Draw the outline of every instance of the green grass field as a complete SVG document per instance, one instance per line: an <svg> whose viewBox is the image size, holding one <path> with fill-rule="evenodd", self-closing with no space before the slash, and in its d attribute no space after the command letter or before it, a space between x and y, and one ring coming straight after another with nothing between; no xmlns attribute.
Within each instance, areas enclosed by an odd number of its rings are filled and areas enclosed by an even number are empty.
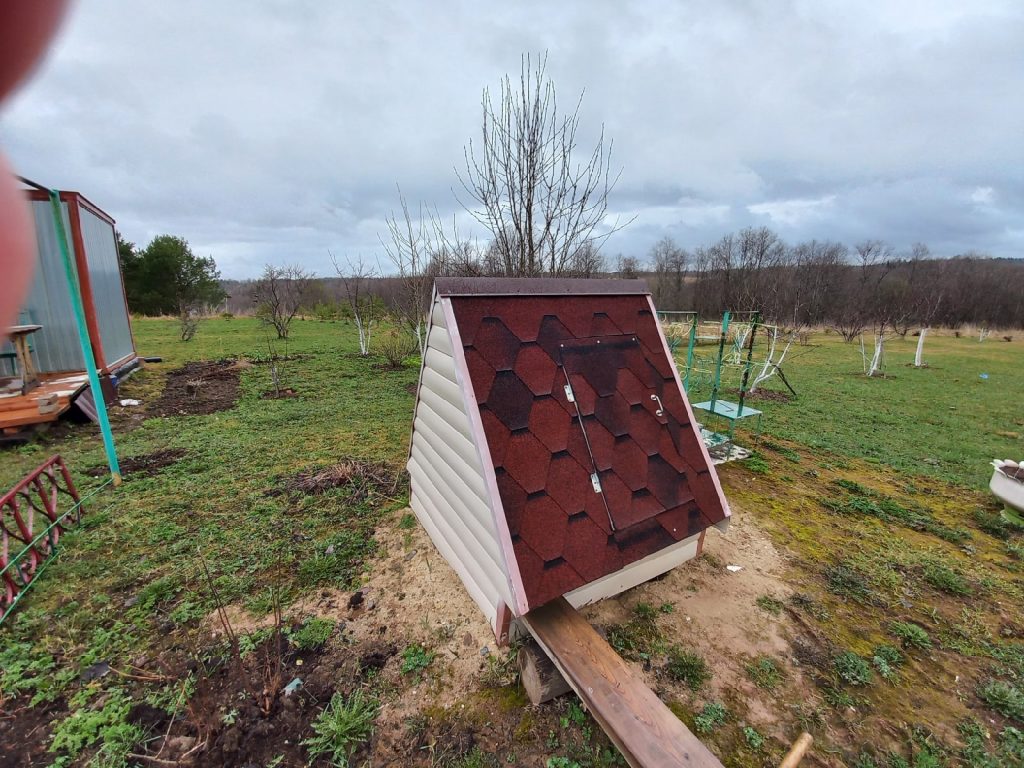
<svg viewBox="0 0 1024 768"><path fill-rule="evenodd" d="M886 376L869 378L863 375L859 343L845 343L835 334L816 334L808 346L793 345L784 364L785 375L800 396L791 402L755 400L749 404L765 411L764 432L819 450L878 463L903 473L927 475L971 488L986 487L992 458L1020 458L1024 453L1024 337L1009 344L993 337L980 344L976 338L956 338L951 335L929 335L926 340L923 369L912 367L917 340L911 336L886 342ZM724 374L724 388L739 386L739 372L733 369ZM690 400L699 401L710 395L707 387L697 387ZM769 389L786 392L777 377L768 380ZM736 401L736 393L727 393L725 399Z"/></svg>
<svg viewBox="0 0 1024 768"><path fill-rule="evenodd" d="M376 528L398 526L407 497L404 488L350 485L303 496L287 490L301 472L351 459L387 463L397 475L405 459L419 360L392 371L378 357L358 357L354 327L344 322L295 321L287 350L281 385L297 390L293 398L263 399L271 384L266 333L254 319L208 319L190 344L178 341L176 322L162 319L135 319L134 328L139 354L164 357L126 381L120 396L141 399L143 410L160 396L168 372L190 361L238 358L256 362L241 369L238 405L213 414L132 419L130 408L114 416L118 450L123 459L178 448L182 457L153 476L128 476L121 486L104 490L57 559L0 631L0 704L38 713L38 764L131 765L131 748L153 735L127 716L133 699L185 714L188 685L112 675L84 684L80 677L99 661L125 670L140 656L159 659L199 641L196 627L222 603L242 606L258 616L322 588L352 589L374 565ZM985 538L970 513L985 506L983 490L992 457L1024 458L1024 342L929 337L926 350L927 369L909 368L916 339L890 342L886 378L869 380L860 373L860 348L818 334L811 345L792 349L785 373L801 396L789 402L761 401L769 444L759 464L731 466L723 474L727 492L756 515L780 546L790 545L797 561L824 584L840 550L853 541L876 547L851 565L854 588L898 596L900 579L931 578L947 588L932 609L957 617L956 574L967 571L975 600L958 594L964 610L983 611L976 589L989 596L999 584L1019 599L1022 577L1003 550L1020 544ZM894 517L838 523L816 501L831 474L875 487L914 488L948 501L928 532L964 527L995 576L956 565L954 577L935 567L937 552L958 564L966 539L922 543L932 561L912 550L891 551L880 531L902 530ZM102 482L85 471L104 464L96 428L84 425L0 454L0 486L7 488L53 452L64 455L82 492ZM887 621L907 613L894 601L838 605L835 641L849 645L853 625L883 632ZM571 754L547 737L556 766L617 764L582 720L578 748ZM998 679L1011 687L997 710L1012 723L1024 669L1015 655ZM879 499L849 480L852 510L872 509ZM1010 644L1020 630L1020 608L997 608L992 596L991 615L1010 609ZM474 750L439 765L490 765ZM765 765L767 751L748 760L741 749L728 765ZM402 697L402 691L380 685L372 690L382 701ZM0 719L0 754L12 736ZM514 740L502 744L502 761L513 754ZM787 486L798 487L801 497L787 496ZM866 572L879 583L860 584ZM985 631L1000 632L996 618Z"/></svg>

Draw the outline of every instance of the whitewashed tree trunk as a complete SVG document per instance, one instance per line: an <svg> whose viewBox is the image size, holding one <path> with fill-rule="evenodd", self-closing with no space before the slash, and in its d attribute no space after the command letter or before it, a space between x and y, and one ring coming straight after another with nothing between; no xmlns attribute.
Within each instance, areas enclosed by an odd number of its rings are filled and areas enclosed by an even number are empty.
<svg viewBox="0 0 1024 768"><path fill-rule="evenodd" d="M979 343L984 341L990 334L990 330L987 328L981 328L979 332Z"/></svg>
<svg viewBox="0 0 1024 768"><path fill-rule="evenodd" d="M354 317L357 328L360 353L363 357L369 355L370 333L370 327L371 323L365 326L361 318L358 314Z"/></svg>
<svg viewBox="0 0 1024 768"><path fill-rule="evenodd" d="M884 344L885 339L884 334L879 333L875 335L874 351L867 375L871 377L880 371L883 362Z"/></svg>
<svg viewBox="0 0 1024 768"><path fill-rule="evenodd" d="M426 331L424 322L421 317L417 322L415 328L415 335L421 356L425 355L426 347Z"/></svg>
<svg viewBox="0 0 1024 768"><path fill-rule="evenodd" d="M771 339L766 360L760 372L756 375L753 383L748 390L750 393L754 393L759 385L774 375L781 366L796 337L795 332L790 334L781 354L777 360L775 358L775 353L777 346L779 332L778 328L771 328L768 332Z"/></svg>
<svg viewBox="0 0 1024 768"><path fill-rule="evenodd" d="M923 366L923 352L925 337L930 329L926 327L920 330L915 357L914 365L919 368Z"/></svg>
<svg viewBox="0 0 1024 768"><path fill-rule="evenodd" d="M862 369L865 375L871 375L868 372L868 365L865 348L863 337L862 333L859 338L860 338L860 349L862 356Z"/></svg>
<svg viewBox="0 0 1024 768"><path fill-rule="evenodd" d="M736 334L734 347L732 364L737 365L741 362L743 350L751 329L751 325L743 325Z"/></svg>

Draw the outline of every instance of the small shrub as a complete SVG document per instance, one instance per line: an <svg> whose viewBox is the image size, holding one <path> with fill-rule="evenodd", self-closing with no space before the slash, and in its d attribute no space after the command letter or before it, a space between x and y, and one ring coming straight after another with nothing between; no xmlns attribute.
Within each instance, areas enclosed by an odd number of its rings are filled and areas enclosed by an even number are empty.
<svg viewBox="0 0 1024 768"><path fill-rule="evenodd" d="M743 462L747 469L757 474L764 475L769 474L771 468L767 461L760 454L755 452Z"/></svg>
<svg viewBox="0 0 1024 768"><path fill-rule="evenodd" d="M699 691L711 677L711 672L705 660L699 654L687 651L676 645L672 645L668 652L668 662L665 669L669 677L675 681L684 683L694 692Z"/></svg>
<svg viewBox="0 0 1024 768"><path fill-rule="evenodd" d="M416 519L414 514L410 513L405 513L399 521L398 528L404 530L410 530L416 527Z"/></svg>
<svg viewBox="0 0 1024 768"><path fill-rule="evenodd" d="M756 729L750 726L743 727L744 738L749 747L755 750L759 750L765 745L765 739Z"/></svg>
<svg viewBox="0 0 1024 768"><path fill-rule="evenodd" d="M370 738L379 709L377 702L364 696L362 690L357 690L347 701L339 694L334 694L328 706L312 723L314 736L302 742L313 760L323 755L328 755L332 765L346 768L353 753Z"/></svg>
<svg viewBox="0 0 1024 768"><path fill-rule="evenodd" d="M872 755L866 752L861 752L855 761L849 764L851 768L879 768L879 765Z"/></svg>
<svg viewBox="0 0 1024 768"><path fill-rule="evenodd" d="M378 350L391 368L400 368L404 363L417 349L416 341L407 333L396 329L392 329L379 335L376 342Z"/></svg>
<svg viewBox="0 0 1024 768"><path fill-rule="evenodd" d="M770 595L761 595L756 600L756 605L763 610L773 615L778 616L784 607L784 603L780 600Z"/></svg>
<svg viewBox="0 0 1024 768"><path fill-rule="evenodd" d="M963 576L945 565L937 563L929 563L924 566L924 580L933 587L949 594L960 596L967 596L972 592L969 584Z"/></svg>
<svg viewBox="0 0 1024 768"><path fill-rule="evenodd" d="M193 339L199 327L200 317L192 308L186 308L181 311L179 315L179 334L181 341L188 342Z"/></svg>
<svg viewBox="0 0 1024 768"><path fill-rule="evenodd" d="M317 617L309 618L300 628L289 633L290 643L300 650L308 650L322 647L330 637L336 626L334 621Z"/></svg>
<svg viewBox="0 0 1024 768"><path fill-rule="evenodd" d="M1024 723L1024 692L1010 683L999 681L991 681L979 688L979 696L986 705L1003 715L1014 720Z"/></svg>
<svg viewBox="0 0 1024 768"><path fill-rule="evenodd" d="M609 644L624 658L635 661L649 661L652 656L664 648L664 638L657 624L658 610L649 604L641 602L634 607L633 616L627 623L610 626L607 633Z"/></svg>
<svg viewBox="0 0 1024 768"><path fill-rule="evenodd" d="M93 765L128 765L127 758L133 747L146 737L140 726L128 723L126 719L132 706L130 697L116 688L105 697L101 697L93 706L102 705L99 709L83 707L75 710L55 726L49 751L64 754L53 765L67 765L85 749L97 743L101 745L99 751L88 764Z"/></svg>
<svg viewBox="0 0 1024 768"><path fill-rule="evenodd" d="M973 518L978 528L984 532L996 538L1004 540L1009 538L1011 534L1011 527L998 512L992 512L982 509L975 509L973 513Z"/></svg>
<svg viewBox="0 0 1024 768"><path fill-rule="evenodd" d="M890 624L890 631L896 638L900 640L904 648L930 649L933 646L929 635L923 628L916 624L909 622L896 621Z"/></svg>
<svg viewBox="0 0 1024 768"><path fill-rule="evenodd" d="M901 651L893 646L887 644L883 644L878 646L874 649L873 656L881 658L889 664L893 666L900 666L904 661L904 657Z"/></svg>
<svg viewBox="0 0 1024 768"><path fill-rule="evenodd" d="M761 656L745 665L745 670L748 676L757 687L770 691L774 690L782 681L783 675L774 660L766 656Z"/></svg>
<svg viewBox="0 0 1024 768"><path fill-rule="evenodd" d="M1007 554L1011 557L1018 560L1024 560L1024 544L1007 543L1006 547L1007 549Z"/></svg>
<svg viewBox="0 0 1024 768"><path fill-rule="evenodd" d="M229 321L234 319L235 315L233 313L225 311L220 314L221 319Z"/></svg>
<svg viewBox="0 0 1024 768"><path fill-rule="evenodd" d="M825 701L831 706L836 709L845 709L855 707L857 703L853 696L846 691L832 686L826 686L823 691Z"/></svg>
<svg viewBox="0 0 1024 768"><path fill-rule="evenodd" d="M825 572L827 589L834 594L852 599L861 603L870 602L871 593L866 576L856 569L845 563L840 564L826 568Z"/></svg>
<svg viewBox="0 0 1024 768"><path fill-rule="evenodd" d="M406 647L402 653L402 658L401 673L406 674L422 671L430 665L435 657L435 653L431 651L427 651L423 645L413 644Z"/></svg>
<svg viewBox="0 0 1024 768"><path fill-rule="evenodd" d="M867 661L851 651L845 651L838 654L833 661L833 667L838 676L848 684L856 686L865 686L871 683L872 677L871 668Z"/></svg>
<svg viewBox="0 0 1024 768"><path fill-rule="evenodd" d="M694 728L697 733L705 734L709 734L717 727L725 723L728 717L728 711L721 703L715 702L711 702L706 704L701 712L696 715L694 719Z"/></svg>
<svg viewBox="0 0 1024 768"><path fill-rule="evenodd" d="M809 595L802 593L795 593L790 598L790 603L794 606L807 612L819 621L827 621L831 619L831 613L827 608L816 601Z"/></svg>
<svg viewBox="0 0 1024 768"><path fill-rule="evenodd" d="M851 493L866 496L870 494L870 490L856 481L841 478L834 481L835 485Z"/></svg>

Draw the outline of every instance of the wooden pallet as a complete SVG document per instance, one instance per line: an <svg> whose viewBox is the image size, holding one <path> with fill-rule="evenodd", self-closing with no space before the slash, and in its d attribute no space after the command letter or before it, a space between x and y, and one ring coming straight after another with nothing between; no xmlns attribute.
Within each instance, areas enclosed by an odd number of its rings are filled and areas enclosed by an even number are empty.
<svg viewBox="0 0 1024 768"><path fill-rule="evenodd" d="M84 373L67 373L65 374L45 374L41 376L39 385L23 394L0 395L0 431L11 432L28 425L55 421L70 408L74 397L88 385L88 376Z"/></svg>
<svg viewBox="0 0 1024 768"><path fill-rule="evenodd" d="M687 728L647 686L641 678L563 597L525 615L522 619L531 634L619 750L630 766L645 768L673 766L692 766L696 768L722 768L721 762Z"/></svg>

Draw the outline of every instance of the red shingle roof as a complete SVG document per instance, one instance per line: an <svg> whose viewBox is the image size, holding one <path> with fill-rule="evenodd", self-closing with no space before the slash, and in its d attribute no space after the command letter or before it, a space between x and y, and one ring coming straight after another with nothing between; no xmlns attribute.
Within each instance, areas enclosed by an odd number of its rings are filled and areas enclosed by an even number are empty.
<svg viewBox="0 0 1024 768"><path fill-rule="evenodd" d="M669 361L647 296L631 286L617 294L539 295L501 289L502 281L495 281L495 295L480 295L478 285L463 294L456 283L441 291L450 297L488 444L520 574L529 604L536 607L724 520L725 511ZM597 472L602 492L597 494L590 475Z"/></svg>

